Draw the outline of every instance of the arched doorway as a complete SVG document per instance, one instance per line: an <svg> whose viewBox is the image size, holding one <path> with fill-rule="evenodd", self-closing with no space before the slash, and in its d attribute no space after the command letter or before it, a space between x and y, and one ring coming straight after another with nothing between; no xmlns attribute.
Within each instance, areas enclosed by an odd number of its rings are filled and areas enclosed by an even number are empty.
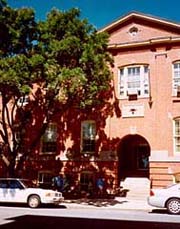
<svg viewBox="0 0 180 229"><path fill-rule="evenodd" d="M121 180L127 177L149 177L149 162L150 150L150 146L146 139L145 138L141 136L136 134L137 135L128 135L122 138L121 142L120 142L118 154L119 156L119 179Z"/></svg>

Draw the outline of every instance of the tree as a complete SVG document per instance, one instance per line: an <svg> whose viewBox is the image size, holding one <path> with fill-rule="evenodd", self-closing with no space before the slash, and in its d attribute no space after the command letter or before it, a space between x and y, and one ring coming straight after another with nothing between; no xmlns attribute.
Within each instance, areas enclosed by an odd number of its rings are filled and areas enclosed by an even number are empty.
<svg viewBox="0 0 180 229"><path fill-rule="evenodd" d="M107 50L108 35L104 33L98 33L94 27L88 23L88 21L80 18L80 11L77 9L73 9L63 12L53 8L48 15L46 20L37 23L34 18L34 13L33 9L26 8L18 9L13 9L2 2L0 21L2 33L0 37L0 86L2 110L0 123L1 149L1 156L6 165L11 176L16 175L24 160L26 160L28 155L32 153L44 132L48 124L56 113L61 114L72 106L79 109L85 109L95 107L102 103L104 99L102 95L110 89L110 84L111 74L108 66L113 63L111 57ZM38 130L38 134L27 140L28 130L30 127ZM23 103L28 95L29 100ZM24 150L24 145L26 145L26 150Z"/></svg>
<svg viewBox="0 0 180 229"><path fill-rule="evenodd" d="M30 73L29 63L32 57L31 51L32 51L34 45L33 43L36 39L37 34L36 31L36 25L34 17L34 10L26 8L18 9L14 9L10 8L4 0L0 1L0 32L0 82L1 104L0 130L1 142L1 155L3 160L8 168L10 174L14 174L15 163L20 149L21 141L17 141L16 134L18 130L22 133L22 127L26 120L19 121L19 125L17 128L17 111L21 110L18 102L21 97L29 93L31 89L32 80L31 71Z"/></svg>

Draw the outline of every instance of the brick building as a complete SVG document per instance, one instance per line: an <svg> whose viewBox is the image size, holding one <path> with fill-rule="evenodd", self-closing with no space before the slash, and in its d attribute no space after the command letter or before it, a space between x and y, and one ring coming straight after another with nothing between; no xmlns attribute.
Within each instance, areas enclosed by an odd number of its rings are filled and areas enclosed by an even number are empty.
<svg viewBox="0 0 180 229"><path fill-rule="evenodd" d="M127 178L145 178L151 181L153 187L162 187L173 182L174 174L180 172L180 24L151 16L133 12L108 25L98 32L104 31L108 32L110 36L109 41L109 50L114 58L114 65L112 69L113 77L112 83L113 87L112 97L105 106L89 112L81 114L77 111L69 111L60 119L55 117L54 122L50 124L35 153L32 158L25 162L23 173L38 179L40 185L50 181L53 175L60 172L67 177L70 184L79 187L80 190L89 190L89 183L95 188L96 180L100 175L105 178L108 192L112 192Z"/></svg>
<svg viewBox="0 0 180 229"><path fill-rule="evenodd" d="M171 183L174 174L180 172L180 91L180 54L179 50L180 46L180 24L147 15L145 15L134 12L123 17L101 30L106 31L110 34L109 45L109 49L114 57L115 63L113 70L116 97L118 101L121 114L121 118L111 117L111 131L112 137L118 136L120 139L117 149L117 153L119 161L118 169L119 173L119 178L131 176L146 176L150 179L154 187L161 187Z"/></svg>

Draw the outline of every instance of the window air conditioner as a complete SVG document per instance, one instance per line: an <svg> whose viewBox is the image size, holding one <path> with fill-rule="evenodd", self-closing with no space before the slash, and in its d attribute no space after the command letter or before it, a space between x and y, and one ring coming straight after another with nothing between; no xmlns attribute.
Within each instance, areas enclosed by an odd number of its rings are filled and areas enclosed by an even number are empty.
<svg viewBox="0 0 180 229"><path fill-rule="evenodd" d="M127 93L129 101L130 100L137 100L138 93L137 89L128 89L128 93Z"/></svg>

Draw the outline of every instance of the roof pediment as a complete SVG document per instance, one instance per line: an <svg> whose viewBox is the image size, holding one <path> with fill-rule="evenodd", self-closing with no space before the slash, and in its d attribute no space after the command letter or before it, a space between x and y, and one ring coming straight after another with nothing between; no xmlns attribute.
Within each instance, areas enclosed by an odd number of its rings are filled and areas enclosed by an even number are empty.
<svg viewBox="0 0 180 229"><path fill-rule="evenodd" d="M169 21L152 16L139 13L133 12L108 25L98 32L108 32L110 36L109 39L109 47L113 48L117 48L131 46L140 46L138 45L144 46L151 45L156 43L158 44L163 43L180 42L180 24Z"/></svg>
<svg viewBox="0 0 180 229"><path fill-rule="evenodd" d="M125 24L131 23L133 21L138 21L140 24L140 22L144 24L154 24L155 27L155 25L158 27L166 27L166 29L174 29L179 31L180 33L180 24L160 18L149 15L144 14L137 12L132 12L128 14L115 21L110 24L99 30L99 32L104 31L111 33L113 31L121 27Z"/></svg>

